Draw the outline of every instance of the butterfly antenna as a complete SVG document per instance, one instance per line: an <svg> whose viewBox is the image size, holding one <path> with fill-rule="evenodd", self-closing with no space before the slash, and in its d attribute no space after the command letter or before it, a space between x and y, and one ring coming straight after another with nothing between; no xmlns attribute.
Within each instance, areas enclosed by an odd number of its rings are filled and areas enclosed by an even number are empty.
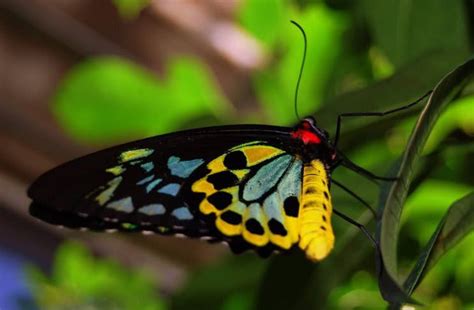
<svg viewBox="0 0 474 310"><path fill-rule="evenodd" d="M294 107L295 113L299 121L300 119L297 108L298 104L298 95L300 83L305 63L306 56L307 50L307 38L304 29L296 22L292 20L291 19L291 23L295 25L301 32L303 36L304 42L304 48L302 61L299 73L295 91L294 103Z"/></svg>

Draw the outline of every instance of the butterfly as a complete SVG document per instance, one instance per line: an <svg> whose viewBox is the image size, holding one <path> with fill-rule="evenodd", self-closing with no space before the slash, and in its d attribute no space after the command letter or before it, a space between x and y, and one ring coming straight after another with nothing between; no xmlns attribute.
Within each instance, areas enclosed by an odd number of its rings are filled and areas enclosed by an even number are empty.
<svg viewBox="0 0 474 310"><path fill-rule="evenodd" d="M27 191L33 201L29 210L32 215L47 222L73 228L88 228L94 230L149 231L161 234L182 234L192 237L205 237L212 241L226 241L234 252L241 252L248 249L256 249L259 254L266 256L275 250L284 251L296 246L304 250L309 259L319 261L328 255L334 244L334 236L331 224L332 207L330 193L331 171L339 159L336 151L328 139L327 132L317 127L314 118L304 118L295 128L259 125L241 125L214 127L184 131L150 138L114 147L71 161L52 170L39 177Z"/></svg>
<svg viewBox="0 0 474 310"><path fill-rule="evenodd" d="M284 252L296 247L303 250L309 260L316 262L323 260L333 249L335 240L331 222L333 213L361 229L377 248L377 244L365 227L332 207L330 190L333 183L357 199L375 215L374 211L364 199L330 177L335 168L342 165L370 179L392 181L396 179L375 175L350 161L337 147L343 117L366 116L381 116L409 108L421 101L432 92L428 93L413 103L385 112L346 113L338 116L334 143L330 139L327 131L319 127L313 117L306 117L293 128L267 125L231 125L188 130L153 137L116 146L70 161L43 174L28 188L28 195L32 200L29 210L30 214L48 223L77 229L82 228L98 231L150 232L165 235L183 235L228 244L233 252L240 253L251 248L264 258L275 252Z"/></svg>

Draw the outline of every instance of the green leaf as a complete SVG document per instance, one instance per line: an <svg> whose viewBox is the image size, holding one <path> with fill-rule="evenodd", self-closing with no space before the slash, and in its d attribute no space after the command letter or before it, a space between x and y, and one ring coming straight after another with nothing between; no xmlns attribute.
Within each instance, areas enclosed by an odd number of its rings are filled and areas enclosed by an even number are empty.
<svg viewBox="0 0 474 310"><path fill-rule="evenodd" d="M441 115L431 133L424 149L424 154L432 153L433 152L441 147L446 146L446 141L453 132L460 131L464 133L468 136L474 135L474 113L470 113L474 110L474 96L468 96L452 102L448 110ZM412 126L416 119L414 115L405 119L394 128L393 132L400 137L408 137ZM406 139L400 139L396 144L404 145L407 143Z"/></svg>
<svg viewBox="0 0 474 310"><path fill-rule="evenodd" d="M470 233L474 230L474 192L472 192L452 204L441 221L412 270L403 285L408 294L412 293L421 281L428 270L433 267L440 257L448 251Z"/></svg>
<svg viewBox="0 0 474 310"><path fill-rule="evenodd" d="M414 166L420 157L429 135L439 116L447 105L462 89L473 75L474 71L474 60L469 60L445 76L437 85L420 115L409 140L407 147L399 163L397 176L398 180L386 186L381 197L380 210L381 218L378 227L376 235L380 243L382 257L389 276L396 280L398 279L397 260L397 247L400 219L402 211L409 187L413 177Z"/></svg>
<svg viewBox="0 0 474 310"><path fill-rule="evenodd" d="M126 19L130 19L135 17L139 14L141 10L147 6L149 4L150 0L112 0L114 4L117 8L121 16Z"/></svg>
<svg viewBox="0 0 474 310"><path fill-rule="evenodd" d="M395 74L388 78L376 82L362 89L342 94L327 101L320 110L314 113L319 124L325 128L335 128L335 121L338 114L349 112L381 111L397 107L412 102L424 94L440 81L446 73L450 71L453 67L462 62L466 59L465 53L461 51L453 49L434 53L419 59L415 62L408 64L397 70ZM377 118L367 118L362 119L346 119L342 130L349 133L357 126L377 121ZM388 116L384 118L384 123L387 119Z"/></svg>
<svg viewBox="0 0 474 310"><path fill-rule="evenodd" d="M171 62L165 80L161 81L137 65L122 59L110 57L103 57L88 60L78 65L71 70L59 86L52 106L54 114L66 131L78 140L91 143L116 142L132 138L139 138L178 129L191 120L208 115L217 115L225 111L227 104L226 100L218 93L207 70L198 62L191 59L181 58Z"/></svg>
<svg viewBox="0 0 474 310"><path fill-rule="evenodd" d="M450 48L463 50L467 54L469 50L469 37L467 17L463 1L427 0L391 0L379 1L365 0L360 2L361 8L375 42L386 53L388 57L397 67L415 60L432 52Z"/></svg>

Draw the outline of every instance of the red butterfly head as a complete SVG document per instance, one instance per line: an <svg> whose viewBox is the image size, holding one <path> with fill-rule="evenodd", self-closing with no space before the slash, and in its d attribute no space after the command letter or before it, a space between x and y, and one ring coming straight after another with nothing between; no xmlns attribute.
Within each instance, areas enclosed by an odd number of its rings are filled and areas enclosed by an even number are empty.
<svg viewBox="0 0 474 310"><path fill-rule="evenodd" d="M327 160L334 163L337 159L337 153L333 145L329 139L329 135L327 131L317 126L316 121L312 116L308 116L301 121L294 129L291 133L291 136L295 139L300 140L304 144L308 146L313 150L314 147L318 149L318 153L323 153L327 156Z"/></svg>
<svg viewBox="0 0 474 310"><path fill-rule="evenodd" d="M319 144L323 141L327 142L329 137L327 131L318 127L316 124L316 120L310 116L305 118L297 125L292 133L292 137L300 140L305 144Z"/></svg>

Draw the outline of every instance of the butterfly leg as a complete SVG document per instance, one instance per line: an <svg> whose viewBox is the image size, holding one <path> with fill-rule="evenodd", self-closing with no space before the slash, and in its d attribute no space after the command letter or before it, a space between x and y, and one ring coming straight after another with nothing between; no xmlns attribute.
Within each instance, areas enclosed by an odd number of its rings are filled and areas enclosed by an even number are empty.
<svg viewBox="0 0 474 310"><path fill-rule="evenodd" d="M432 93L431 89L430 91L418 99L416 101L406 105L393 109L381 112L359 112L347 113L339 114L337 118L336 135L335 133L334 145L337 149L337 145L339 140L341 126L342 122L342 118L347 117L373 116L383 116L401 111L412 107L420 102Z"/></svg>
<svg viewBox="0 0 474 310"><path fill-rule="evenodd" d="M375 219L376 217L377 219L377 214L375 210L364 200L359 196L348 188L339 182L333 179L332 178L332 183L333 183L340 188L346 192L357 200L361 203L369 210L370 210Z"/></svg>
<svg viewBox="0 0 474 310"><path fill-rule="evenodd" d="M379 281L379 285L382 291L383 298L388 301L390 301L385 294L389 293L389 296L393 296L398 295L397 300L401 298L407 302L417 304L417 302L412 300L408 294L400 288L395 280L391 277L386 268L384 262L380 246L364 225L361 224L333 208L334 213L349 223L355 226L361 230L371 242L375 249L376 261L376 268L378 276Z"/></svg>
<svg viewBox="0 0 474 310"><path fill-rule="evenodd" d="M350 160L343 154L339 151L338 150L338 155L341 159L334 165L330 168L333 169L339 165L342 165L347 168L373 181L375 180L388 181L395 181L399 178L395 177L385 177L376 175L369 171L359 166Z"/></svg>
<svg viewBox="0 0 474 310"><path fill-rule="evenodd" d="M335 214L344 220L351 224L355 226L363 232L365 236L369 239L376 249L379 249L379 245L378 244L374 238L364 225L354 220L348 216L342 213L335 209L333 209L334 214Z"/></svg>

